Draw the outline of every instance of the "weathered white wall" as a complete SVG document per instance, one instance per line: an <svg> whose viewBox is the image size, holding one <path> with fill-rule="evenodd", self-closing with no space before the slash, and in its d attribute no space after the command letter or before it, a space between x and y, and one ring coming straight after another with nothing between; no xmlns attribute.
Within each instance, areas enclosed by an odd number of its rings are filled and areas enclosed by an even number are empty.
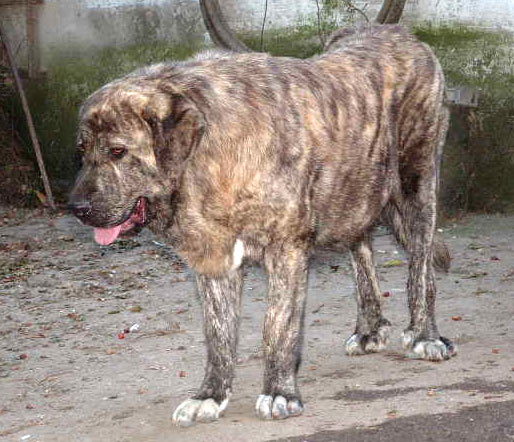
<svg viewBox="0 0 514 442"><path fill-rule="evenodd" d="M462 23L480 27L508 30L514 32L514 0L408 0L408 5L406 10L408 18L418 21L430 21L436 24L443 23Z"/></svg>
<svg viewBox="0 0 514 442"><path fill-rule="evenodd" d="M508 30L514 32L514 0L407 0L403 21L409 22L420 22L429 21L435 24L444 24L459 23L486 28ZM292 25L309 17L312 19L316 17L317 11L316 0L268 0L267 27L278 27ZM266 0L220 0L231 26L241 29L249 28L258 29L262 26L264 7ZM382 0L356 0L352 2L358 7L365 10L370 20L375 17L382 4Z"/></svg>
<svg viewBox="0 0 514 442"><path fill-rule="evenodd" d="M266 28L278 28L292 26L306 20L311 19L316 16L317 7L315 0L268 0L268 6L266 16ZM220 4L231 27L238 30L261 29L265 10L266 0L221 0Z"/></svg>
<svg viewBox="0 0 514 442"><path fill-rule="evenodd" d="M142 40L152 41L159 40L179 41L186 36L203 32L203 26L198 8L198 4L195 0L125 1L72 0L47 0L41 10L40 36L42 44L46 46L56 43L63 43L89 46L93 45L104 46L128 44Z"/></svg>
<svg viewBox="0 0 514 442"><path fill-rule="evenodd" d="M43 67L56 52L64 53L69 52L74 53L96 47L119 46L142 42L165 41L177 43L194 39L203 39L205 30L197 0L45 0L42 4L35 7L38 19L38 33L37 44L40 49ZM24 1L18 4L12 3L8 6L0 6L0 20L5 28L19 64L25 67L27 58L26 43L27 30Z"/></svg>
<svg viewBox="0 0 514 442"><path fill-rule="evenodd" d="M48 62L49 54L56 48L74 50L100 46L125 45L142 41L167 41L177 43L203 38L205 31L199 8L198 0L45 0L38 8L39 23L37 44L41 51L43 65ZM462 23L479 27L508 30L514 32L514 0L408 0L403 20L407 23L430 21L435 24L450 23ZM268 0L266 29L293 26L303 22L315 23L317 15L317 0ZM266 0L219 0L230 26L237 30L259 30L262 25ZM27 61L25 11L24 0L17 5L0 6L0 18L17 53L18 62L23 66ZM355 5L365 10L372 20L381 6L383 0L354 0Z"/></svg>

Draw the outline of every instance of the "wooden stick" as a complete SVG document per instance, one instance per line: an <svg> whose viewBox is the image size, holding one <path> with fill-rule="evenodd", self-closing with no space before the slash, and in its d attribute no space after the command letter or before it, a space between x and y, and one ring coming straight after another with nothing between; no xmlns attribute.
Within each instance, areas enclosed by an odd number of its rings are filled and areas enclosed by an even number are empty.
<svg viewBox="0 0 514 442"><path fill-rule="evenodd" d="M49 206L52 210L56 209L51 189L40 148L30 111L18 72L6 35L0 23L0 37L8 59L15 81L16 86L21 100L23 109L25 114L30 135L36 156Z"/></svg>

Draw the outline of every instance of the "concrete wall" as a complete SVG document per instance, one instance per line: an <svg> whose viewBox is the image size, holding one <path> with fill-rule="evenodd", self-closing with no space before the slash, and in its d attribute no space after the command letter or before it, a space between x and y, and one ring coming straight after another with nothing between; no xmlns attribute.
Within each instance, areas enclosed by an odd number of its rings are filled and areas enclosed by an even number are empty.
<svg viewBox="0 0 514 442"><path fill-rule="evenodd" d="M445 23L461 23L483 28L496 29L500 29L514 32L514 0L408 0L407 14L407 18L419 21L429 21L436 24Z"/></svg>
<svg viewBox="0 0 514 442"><path fill-rule="evenodd" d="M40 5L35 7L38 20L36 44L39 50L43 67L49 62L52 53L68 50L72 52L101 46L124 45L146 41L165 41L177 43L204 38L205 30L199 8L198 0L43 0ZM449 23L461 23L481 27L514 31L514 0L408 0L403 21L408 23L429 21L436 24ZM268 0L266 29L293 26L303 22L315 23L317 15L317 0ZM28 57L27 44L27 27L25 13L25 1L10 1L5 7L0 0L0 19L6 28L20 66L26 66ZM261 29L266 0L220 0L228 22L235 30ZM374 18L383 0L354 0L355 5L365 10L370 19Z"/></svg>
<svg viewBox="0 0 514 442"><path fill-rule="evenodd" d="M44 0L42 4L32 7L36 10L37 20L37 44L41 52L42 67L49 63L55 54L74 54L78 52L105 46L122 46L141 42L164 41L176 43L204 38L205 30L197 0ZM0 19L7 33L19 64L24 67L27 65L27 26L25 14L26 9L25 2L20 1L19 4L11 3L7 6L0 5Z"/></svg>
<svg viewBox="0 0 514 442"><path fill-rule="evenodd" d="M203 33L203 28L197 2L193 0L127 1L73 0L47 0L42 8L41 17L41 41L43 45L60 44L64 42L68 44L101 46L124 45L144 40L148 41L159 40L176 41Z"/></svg>
<svg viewBox="0 0 514 442"><path fill-rule="evenodd" d="M500 29L514 32L514 0L407 0L404 18L405 22L418 22L429 21L435 24L443 24L460 23L483 28ZM267 27L278 27L290 25L307 18L316 19L317 9L316 0L268 0ZM258 29L262 26L264 7L266 0L221 0L222 4L230 24L236 28L245 29L249 28ZM375 17L382 4L382 0L356 0L352 2L359 8L364 10L371 20Z"/></svg>

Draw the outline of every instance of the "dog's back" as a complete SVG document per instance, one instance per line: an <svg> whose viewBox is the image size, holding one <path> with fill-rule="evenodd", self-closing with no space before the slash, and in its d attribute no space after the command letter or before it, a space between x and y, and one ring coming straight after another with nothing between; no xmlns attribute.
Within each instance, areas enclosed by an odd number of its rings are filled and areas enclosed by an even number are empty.
<svg viewBox="0 0 514 442"><path fill-rule="evenodd" d="M398 25L389 25L385 26L379 25L365 25L360 27L354 27L338 29L330 35L325 44L324 52L330 52L347 48L351 46L360 46L365 45L369 49L372 42L376 44L391 44L398 43L402 45L409 42L419 44L419 42L405 27Z"/></svg>

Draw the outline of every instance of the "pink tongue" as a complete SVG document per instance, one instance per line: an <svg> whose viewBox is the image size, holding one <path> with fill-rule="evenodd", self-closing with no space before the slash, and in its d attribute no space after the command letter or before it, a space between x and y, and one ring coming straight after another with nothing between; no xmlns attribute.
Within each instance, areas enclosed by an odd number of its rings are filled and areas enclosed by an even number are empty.
<svg viewBox="0 0 514 442"><path fill-rule="evenodd" d="M95 241L102 245L107 245L112 243L118 236L121 230L122 225L120 225L110 228L95 228L94 231Z"/></svg>

